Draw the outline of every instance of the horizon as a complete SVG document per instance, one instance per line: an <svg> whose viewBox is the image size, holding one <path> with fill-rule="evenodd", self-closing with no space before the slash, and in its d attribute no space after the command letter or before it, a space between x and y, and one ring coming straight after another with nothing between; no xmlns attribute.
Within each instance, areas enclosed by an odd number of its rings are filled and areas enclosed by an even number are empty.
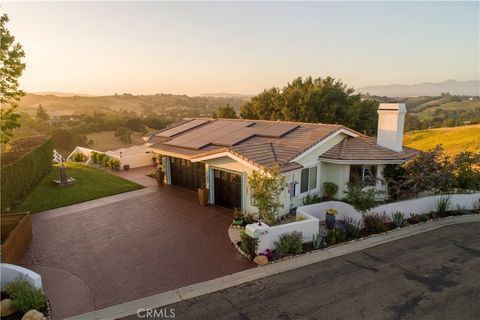
<svg viewBox="0 0 480 320"><path fill-rule="evenodd" d="M9 15L10 21L7 26L25 50L27 67L20 81L22 88L31 93L50 91L100 96L126 93L147 95L157 93L184 94L192 96L221 93L251 95L272 87L282 87L297 77L333 77L356 89L367 86L404 85L444 82L450 79L457 81L480 80L478 2L460 3L347 3L343 2L293 3L144 3L69 2L65 3L16 3L7 1L2 4L2 11Z"/></svg>

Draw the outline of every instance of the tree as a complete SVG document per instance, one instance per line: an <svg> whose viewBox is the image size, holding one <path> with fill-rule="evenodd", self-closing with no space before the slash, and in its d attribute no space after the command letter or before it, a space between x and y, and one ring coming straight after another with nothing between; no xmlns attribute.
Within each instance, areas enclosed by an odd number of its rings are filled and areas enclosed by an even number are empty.
<svg viewBox="0 0 480 320"><path fill-rule="evenodd" d="M257 207L259 216L259 221L263 220L270 225L274 223L277 219L276 214L279 208L283 207L278 198L279 194L284 190L284 179L278 166L275 166L272 170L260 171L255 170L249 175L248 180L251 191L251 196L254 206Z"/></svg>
<svg viewBox="0 0 480 320"><path fill-rule="evenodd" d="M377 114L378 102L371 100L362 100L359 94L355 94L353 89L348 87L340 81L330 77L314 79L310 77L304 79L300 77L295 79L281 89L277 88L266 89L241 107L240 114L242 118L252 119L278 120L329 123L340 123L367 134L375 134L377 129Z"/></svg>
<svg viewBox="0 0 480 320"><path fill-rule="evenodd" d="M118 127L115 131L115 137L120 137L121 142L130 143L132 142L131 138L131 134L132 132L129 128L125 127Z"/></svg>
<svg viewBox="0 0 480 320"><path fill-rule="evenodd" d="M228 103L226 106L220 107L217 110L213 115L214 118L225 118L234 119L238 118L236 112L232 106Z"/></svg>
<svg viewBox="0 0 480 320"><path fill-rule="evenodd" d="M0 112L1 132L0 143L8 143L12 137L14 129L20 127L19 114L15 113L16 103L25 93L19 89L18 79L22 74L26 65L21 61L25 56L24 50L19 43L15 43L15 39L6 27L6 23L9 21L8 16L5 14L0 17L0 105L1 107Z"/></svg>
<svg viewBox="0 0 480 320"><path fill-rule="evenodd" d="M46 111L44 110L42 105L40 104L39 104L36 111L36 117L39 119L46 121L50 119L50 117Z"/></svg>

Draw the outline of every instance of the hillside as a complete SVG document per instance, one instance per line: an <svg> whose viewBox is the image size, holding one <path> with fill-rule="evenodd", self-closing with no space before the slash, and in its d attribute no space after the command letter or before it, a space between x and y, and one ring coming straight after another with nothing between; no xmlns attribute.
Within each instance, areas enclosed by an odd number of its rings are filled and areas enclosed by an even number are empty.
<svg viewBox="0 0 480 320"><path fill-rule="evenodd" d="M50 115L58 116L64 114L81 113L99 111L114 111L125 110L139 114L151 112L162 113L177 109L185 111L195 111L193 116L210 116L216 109L229 103L238 111L241 105L250 99L246 97L191 97L184 95L158 94L154 95L135 95L127 94L107 96L63 96L51 95L27 94L21 99L18 110L33 114L40 103Z"/></svg>
<svg viewBox="0 0 480 320"><path fill-rule="evenodd" d="M462 151L466 150L474 152L480 152L480 124L476 125L447 128L440 128L407 132L404 137L404 145L421 150L427 150L432 148L438 144L441 144L448 155L454 155Z"/></svg>
<svg viewBox="0 0 480 320"><path fill-rule="evenodd" d="M449 92L452 95L480 96L480 80L462 81L448 80L443 82L433 83L428 82L411 85L394 84L390 85L368 86L357 89L359 92L366 93L373 95L395 97L407 97L430 96L439 96L443 93Z"/></svg>

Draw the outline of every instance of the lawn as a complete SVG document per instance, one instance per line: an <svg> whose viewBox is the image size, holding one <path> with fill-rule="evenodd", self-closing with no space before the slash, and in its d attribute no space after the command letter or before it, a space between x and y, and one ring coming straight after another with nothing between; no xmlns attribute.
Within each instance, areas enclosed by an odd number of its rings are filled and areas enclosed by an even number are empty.
<svg viewBox="0 0 480 320"><path fill-rule="evenodd" d="M75 163L65 163L67 170L67 175L74 178L77 181L71 185L63 187L58 187L53 184L53 180L59 180L59 166L55 165L49 174L43 178L41 182L37 185L15 209L16 212L22 212L29 211L33 213L91 200L107 196L143 188L143 186L137 184L106 172L86 165Z"/></svg>
<svg viewBox="0 0 480 320"><path fill-rule="evenodd" d="M427 150L433 148L436 144L441 144L448 155L454 155L465 150L476 152L480 152L480 125L470 125L468 126L452 127L413 131L407 133L404 137L404 145L421 150Z"/></svg>

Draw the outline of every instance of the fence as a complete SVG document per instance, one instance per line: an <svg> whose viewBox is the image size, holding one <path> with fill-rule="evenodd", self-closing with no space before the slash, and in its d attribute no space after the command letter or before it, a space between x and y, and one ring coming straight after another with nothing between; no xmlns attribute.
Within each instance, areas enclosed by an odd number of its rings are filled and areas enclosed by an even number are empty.
<svg viewBox="0 0 480 320"><path fill-rule="evenodd" d="M13 263L19 263L23 252L28 245L32 238L32 225L30 215L25 213L8 214L4 213L1 216L1 223L2 227L1 234L1 258L2 262Z"/></svg>

